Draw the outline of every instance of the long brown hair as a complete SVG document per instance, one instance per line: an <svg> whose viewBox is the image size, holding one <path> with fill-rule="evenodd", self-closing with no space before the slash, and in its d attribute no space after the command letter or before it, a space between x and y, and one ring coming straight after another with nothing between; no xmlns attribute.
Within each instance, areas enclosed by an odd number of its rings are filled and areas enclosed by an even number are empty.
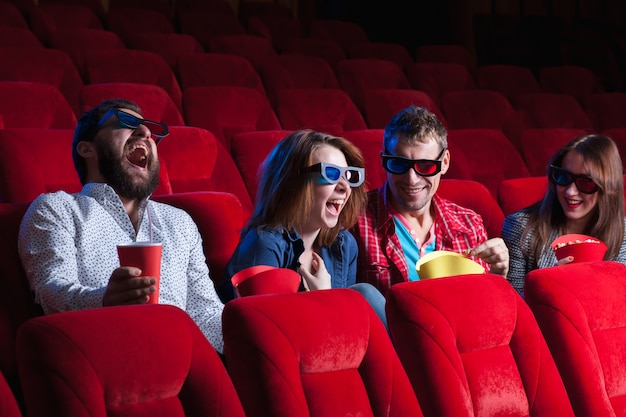
<svg viewBox="0 0 626 417"><path fill-rule="evenodd" d="M243 234L252 228L260 227L270 229L277 229L283 227L289 230L298 230L308 219L308 215L313 202L313 183L310 179L308 168L312 163L312 152L325 144L341 150L349 166L364 167L364 160L358 148L346 139L310 130L300 130L292 133L281 140L270 153L260 167L261 176L259 183L255 208ZM361 183L359 187L354 188L340 215L338 223L334 228L321 230L315 243L319 246L330 246L336 239L340 230L351 228L356 222L360 211L366 200L365 185Z"/></svg>
<svg viewBox="0 0 626 417"><path fill-rule="evenodd" d="M608 247L605 259L614 259L618 254L624 238L624 188L622 164L618 149L613 141L609 137L598 134L591 134L575 138L554 154L550 161L549 165L560 167L565 156L568 152L573 151L581 155L583 159L586 173L599 187L597 203L592 212L592 217L583 233L599 239L606 243ZM565 215L556 195L556 186L549 181L548 189L543 199L529 208L530 217L522 236L522 243L530 236L530 253L525 253L526 256L533 255L535 260L539 259L541 253L545 250L549 250L551 230L563 230L567 222Z"/></svg>

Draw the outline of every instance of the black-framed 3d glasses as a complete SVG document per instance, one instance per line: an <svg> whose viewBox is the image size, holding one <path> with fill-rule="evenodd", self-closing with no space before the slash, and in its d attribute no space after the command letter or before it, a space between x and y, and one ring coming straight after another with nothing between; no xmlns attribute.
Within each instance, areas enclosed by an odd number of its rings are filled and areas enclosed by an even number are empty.
<svg viewBox="0 0 626 417"><path fill-rule="evenodd" d="M381 153L383 167L387 172L398 175L407 173L412 167L417 174L424 177L428 177L436 175L441 172L442 158L447 148L443 148L441 152L435 160L421 159L412 159L400 156L392 155L386 150Z"/></svg>
<svg viewBox="0 0 626 417"><path fill-rule="evenodd" d="M170 133L167 125L157 122L145 119L139 118L118 108L111 108L99 121L97 125L98 130L110 117L115 116L117 120L118 127L136 130L140 125L144 125L150 132L156 144L157 144Z"/></svg>
<svg viewBox="0 0 626 417"><path fill-rule="evenodd" d="M365 175L365 169L360 167L351 167L353 166L343 167L328 163L322 162L321 163L315 164L309 167L309 170L313 173L319 173L317 181L322 184L337 184L342 178L347 182L350 187L357 187L364 183Z"/></svg>
<svg viewBox="0 0 626 417"><path fill-rule="evenodd" d="M574 182L579 191L586 194L592 194L598 191L600 188L589 176L581 174L574 174L562 168L556 166L550 165L549 170L549 180L555 184L561 186L568 186Z"/></svg>

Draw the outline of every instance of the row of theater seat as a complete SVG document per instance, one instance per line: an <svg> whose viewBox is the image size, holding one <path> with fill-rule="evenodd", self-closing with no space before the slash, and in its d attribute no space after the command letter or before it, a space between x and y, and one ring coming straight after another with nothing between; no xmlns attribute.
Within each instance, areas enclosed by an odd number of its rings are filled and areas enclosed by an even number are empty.
<svg viewBox="0 0 626 417"><path fill-rule="evenodd" d="M176 307L164 305L112 307L54 314L30 319L21 325L16 339L20 397L29 416L133 415L290 416L316 416L343 415L452 417L476 415L500 415L582 417L623 414L624 399L621 393L626 382L622 371L626 285L626 266L611 261L570 265L534 271L527 277L525 301L501 277L489 274L469 275L398 284L389 290L386 308L389 334L367 302L353 290L339 289L238 298L226 305L223 316L226 368L190 317ZM15 396L0 374L0 409L6 417L21 416Z"/></svg>

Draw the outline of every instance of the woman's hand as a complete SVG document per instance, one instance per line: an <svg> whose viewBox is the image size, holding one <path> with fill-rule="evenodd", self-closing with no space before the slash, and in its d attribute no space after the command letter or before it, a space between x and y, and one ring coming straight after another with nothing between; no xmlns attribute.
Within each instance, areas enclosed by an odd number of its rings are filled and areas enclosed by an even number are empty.
<svg viewBox="0 0 626 417"><path fill-rule="evenodd" d="M311 272L301 266L299 271L305 280L305 285L309 290L330 289L331 287L331 279L330 275L326 269L323 259L317 253L313 252L311 264Z"/></svg>

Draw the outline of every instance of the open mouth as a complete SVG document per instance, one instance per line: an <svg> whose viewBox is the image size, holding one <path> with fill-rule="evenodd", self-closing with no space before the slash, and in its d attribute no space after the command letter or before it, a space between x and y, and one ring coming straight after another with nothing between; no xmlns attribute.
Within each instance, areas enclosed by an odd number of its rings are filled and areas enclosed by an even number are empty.
<svg viewBox="0 0 626 417"><path fill-rule="evenodd" d="M148 155L149 151L146 145L139 143L135 143L128 148L126 155L127 160L132 164L142 168L146 168L148 161Z"/></svg>
<svg viewBox="0 0 626 417"><path fill-rule="evenodd" d="M331 200L327 201L326 205L328 209L331 214L337 215L340 213L344 203L344 199L339 199L335 200Z"/></svg>

